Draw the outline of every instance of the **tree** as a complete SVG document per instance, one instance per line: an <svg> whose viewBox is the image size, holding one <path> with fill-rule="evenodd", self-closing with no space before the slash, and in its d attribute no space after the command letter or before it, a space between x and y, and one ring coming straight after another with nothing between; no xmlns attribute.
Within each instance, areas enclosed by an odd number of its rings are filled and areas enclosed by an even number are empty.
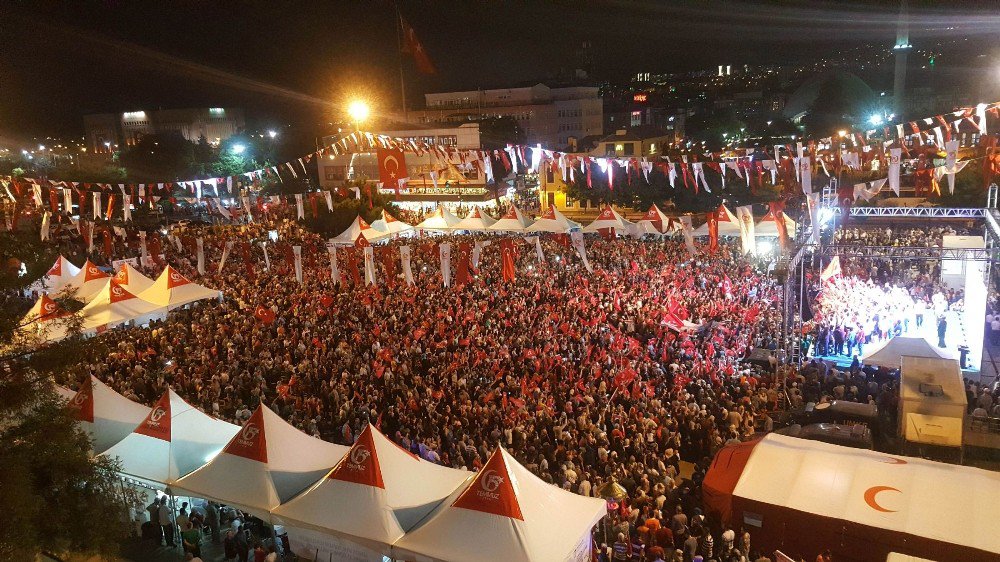
<svg viewBox="0 0 1000 562"><path fill-rule="evenodd" d="M187 140L178 132L167 132L169 133L145 135L137 143L122 150L118 157L119 162L128 170L129 178L134 181L168 181L178 179L189 179L201 173L196 156L195 144Z"/></svg>
<svg viewBox="0 0 1000 562"><path fill-rule="evenodd" d="M24 336L19 324L28 304L19 296L29 282L41 276L55 259L55 250L38 242L34 232L18 231L0 233L0 263L6 264L0 274L0 443L0 510L4 515L4 524L0 526L0 558L7 560L32 560L38 552L74 552L108 556L115 553L128 532L127 526L114 523L134 499L118 482L116 461L101 457L91 458L89 439L54 392L52 375L68 368L82 355L84 346L101 345L99 341L85 341L77 334L57 343L43 346ZM29 274L21 276L21 262Z"/></svg>

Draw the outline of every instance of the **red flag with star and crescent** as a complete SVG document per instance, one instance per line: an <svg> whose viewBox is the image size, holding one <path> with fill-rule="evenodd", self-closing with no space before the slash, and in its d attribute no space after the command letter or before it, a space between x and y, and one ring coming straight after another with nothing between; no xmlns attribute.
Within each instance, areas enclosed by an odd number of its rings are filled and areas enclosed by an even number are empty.
<svg viewBox="0 0 1000 562"><path fill-rule="evenodd" d="M400 21L403 37L403 43L401 52L411 55L419 72L423 74L431 75L436 73L436 69L427 54L422 44L417 37L413 28L400 16Z"/></svg>
<svg viewBox="0 0 1000 562"><path fill-rule="evenodd" d="M403 178L407 177L407 171L404 152L398 148L378 148L377 151L379 175L379 179L385 188L395 189L398 195L399 187L399 180Z"/></svg>

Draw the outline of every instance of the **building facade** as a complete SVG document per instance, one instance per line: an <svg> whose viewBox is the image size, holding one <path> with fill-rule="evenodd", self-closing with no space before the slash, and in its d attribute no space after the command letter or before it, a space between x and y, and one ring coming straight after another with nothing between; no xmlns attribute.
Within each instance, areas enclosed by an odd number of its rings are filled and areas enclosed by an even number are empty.
<svg viewBox="0 0 1000 562"><path fill-rule="evenodd" d="M217 144L229 137L242 131L245 126L244 111L240 108L193 108L149 111L142 110L111 114L95 114L84 116L85 137L88 148L92 153L109 154L120 148L136 144L143 135L160 134L176 131L189 141L196 142L203 136L212 144Z"/></svg>
<svg viewBox="0 0 1000 562"><path fill-rule="evenodd" d="M494 117L511 117L517 121L528 144L540 144L545 148L556 149L566 146L570 137L579 138L602 134L603 124L603 104L598 88L585 86L551 87L542 83L527 87L425 94L426 107L422 110L408 111L405 118L408 122L430 126L438 124L471 122Z"/></svg>

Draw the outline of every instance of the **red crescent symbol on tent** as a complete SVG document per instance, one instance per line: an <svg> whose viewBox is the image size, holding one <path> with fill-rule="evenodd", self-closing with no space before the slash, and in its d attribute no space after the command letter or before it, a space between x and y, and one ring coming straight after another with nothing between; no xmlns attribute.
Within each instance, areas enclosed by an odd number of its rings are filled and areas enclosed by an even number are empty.
<svg viewBox="0 0 1000 562"><path fill-rule="evenodd" d="M889 491L901 492L897 489L889 486L875 486L866 490L864 494L864 500L874 510L886 513L895 513L897 510L886 509L876 502L876 497L880 492Z"/></svg>
<svg viewBox="0 0 1000 562"><path fill-rule="evenodd" d="M885 459L878 462L881 462L891 464L895 464L899 465L908 464L907 461L900 459L892 457L885 457Z"/></svg>

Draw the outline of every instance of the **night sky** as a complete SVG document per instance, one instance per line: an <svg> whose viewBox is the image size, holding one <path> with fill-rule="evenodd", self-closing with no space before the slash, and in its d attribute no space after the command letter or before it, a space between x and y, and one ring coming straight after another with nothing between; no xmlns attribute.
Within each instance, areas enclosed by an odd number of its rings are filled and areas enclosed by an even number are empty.
<svg viewBox="0 0 1000 562"><path fill-rule="evenodd" d="M82 131L82 114L173 107L242 106L248 109L248 121L263 126L293 121L317 122L348 96L359 94L375 100L376 106L394 109L399 105L399 71L394 4L383 1L216 2L203 0L71 2L37 0L0 5L0 137L14 138L31 134L76 134ZM605 0L586 2L451 2L401 1L398 7L424 44L439 72L432 77L417 76L412 64L406 63L410 105L418 105L422 92L506 86L552 76L575 65L575 52L584 39L592 42L598 78L624 78L637 72L683 71L723 64L799 62L860 42L893 42L898 2L642 2L631 0ZM995 2L911 2L914 40L960 34L994 44L1000 36L1000 11Z"/></svg>

